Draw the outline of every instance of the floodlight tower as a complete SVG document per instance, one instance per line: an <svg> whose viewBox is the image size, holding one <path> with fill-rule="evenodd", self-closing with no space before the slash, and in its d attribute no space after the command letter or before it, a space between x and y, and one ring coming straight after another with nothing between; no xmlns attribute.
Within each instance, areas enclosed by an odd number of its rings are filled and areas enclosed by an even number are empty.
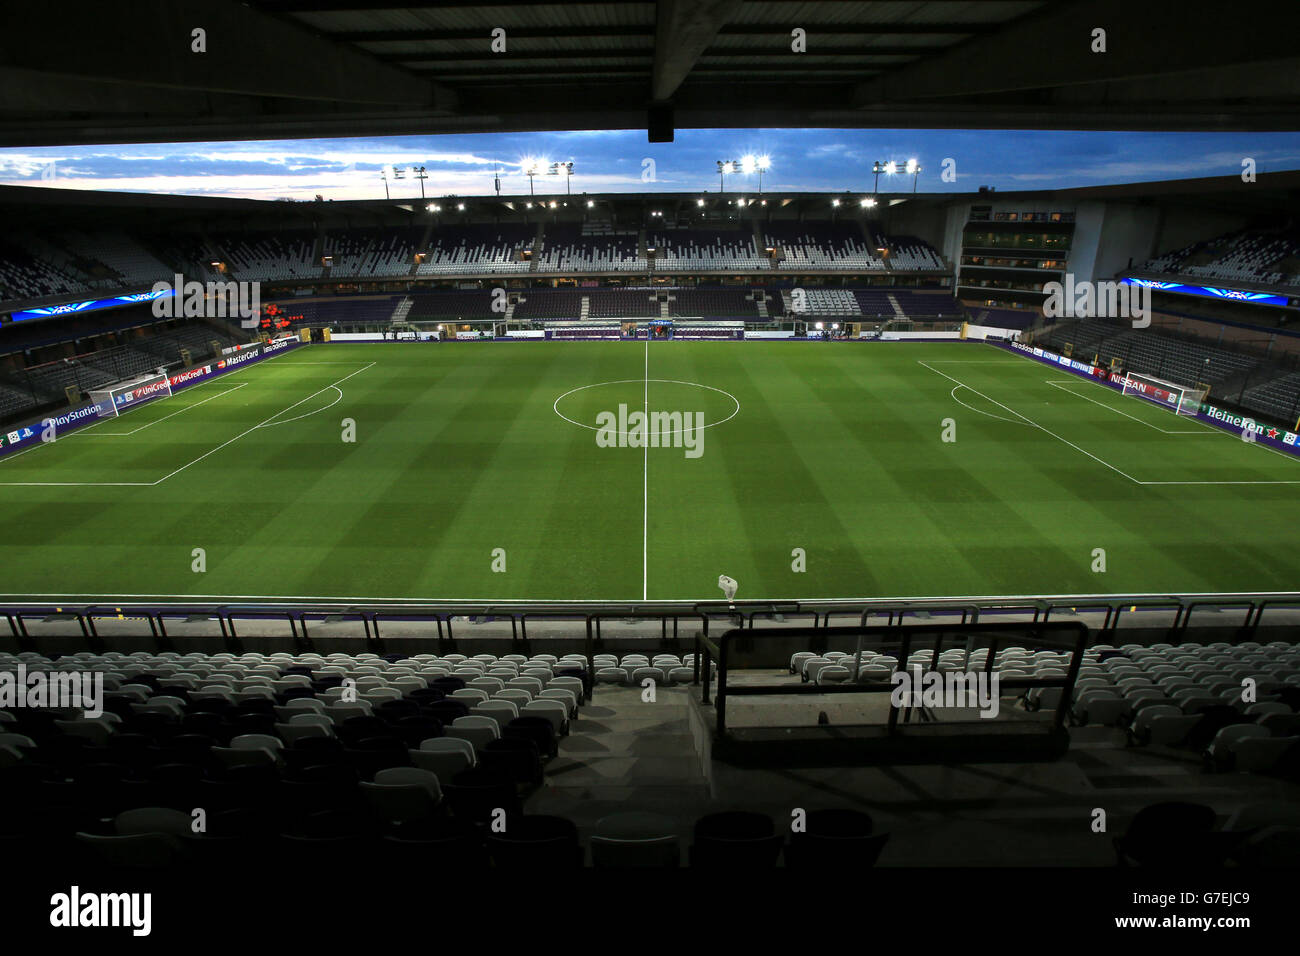
<svg viewBox="0 0 1300 956"><path fill-rule="evenodd" d="M530 195L534 195L534 178L541 170L541 161L534 159L525 159L522 165L524 173L528 176L530 183Z"/></svg>
<svg viewBox="0 0 1300 956"><path fill-rule="evenodd" d="M720 159L717 163L717 168L720 179L720 193L725 192L725 175L734 173L736 169L736 162L732 160L724 161Z"/></svg>
<svg viewBox="0 0 1300 956"><path fill-rule="evenodd" d="M549 175L560 175L562 172L565 177L566 187L566 195L570 195L570 180L573 173L574 162L570 161L568 162L558 162L550 164Z"/></svg>
<svg viewBox="0 0 1300 956"><path fill-rule="evenodd" d="M876 161L872 167L872 171L875 176L875 185L872 192L878 192L878 178L881 173L891 176L899 172L899 164L894 161ZM916 189L917 176L921 170L918 162L915 158L908 159L904 167L905 172L914 176L914 193Z"/></svg>
<svg viewBox="0 0 1300 956"><path fill-rule="evenodd" d="M412 167L412 172L414 176L420 180L421 196L422 201L425 197L425 180L428 179L425 166L420 166L418 167Z"/></svg>
<svg viewBox="0 0 1300 956"><path fill-rule="evenodd" d="M771 168L770 157L766 155L756 156L749 154L741 159L741 168L744 173L749 174L757 172L758 176L758 193L762 194L762 179L764 172Z"/></svg>
<svg viewBox="0 0 1300 956"><path fill-rule="evenodd" d="M872 170L875 178L873 188L873 192L878 192L878 182L879 176L882 172L891 177L897 170L897 164L892 161L877 161L873 163Z"/></svg>

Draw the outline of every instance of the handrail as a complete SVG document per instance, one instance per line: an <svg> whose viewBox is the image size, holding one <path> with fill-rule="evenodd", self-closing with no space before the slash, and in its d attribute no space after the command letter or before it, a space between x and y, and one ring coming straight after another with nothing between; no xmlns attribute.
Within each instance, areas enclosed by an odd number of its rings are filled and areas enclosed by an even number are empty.
<svg viewBox="0 0 1300 956"><path fill-rule="evenodd" d="M774 599L741 601L648 600L638 601L550 600L493 602L453 599L418 600L394 598L348 599L312 599L294 598L251 600L233 598L205 601L159 594L128 599L112 595L56 595L0 594L0 614L6 607L27 610L108 606L128 608L137 613L150 608L166 610L176 607L206 609L228 608L240 611L347 610L387 613L401 610L412 615L501 616L512 614L600 613L607 617L653 617L663 614L724 616L775 613L855 613L894 610L958 611L965 609L1031 610L1046 605L1055 607L1080 606L1098 607L1141 606L1145 602L1172 604L1189 601L1208 604L1218 601L1228 604L1245 600L1291 601L1300 607L1300 591L1253 592L1113 593L838 598L834 599Z"/></svg>
<svg viewBox="0 0 1300 956"><path fill-rule="evenodd" d="M1166 627L1172 637L1187 634L1195 610L1218 607L1244 610L1244 620L1238 627L1243 638L1253 636L1264 622L1265 612L1300 611L1300 592L1203 592L1179 594L1105 594L737 601L733 604L723 601L546 601L491 603L468 601L411 601L403 599L331 600L198 601L165 596L126 600L105 595L68 597L0 595L0 614L17 640L30 641L27 620L55 615L76 621L87 640L99 638L94 621L117 616L146 619L154 638L167 641L166 618L209 615L219 623L222 639L237 639L236 619L280 618L287 621L295 641L310 643L308 621L324 616L360 619L368 645L379 645L382 619L424 620L436 626L438 643L453 641L453 617L492 617L510 620L514 640L526 632L526 617L572 618L577 626L585 625L588 658L601 641L601 622L620 619L659 620L666 635L668 619L673 621L674 635L681 620L699 620L706 635L710 619L736 620L750 633L762 633L769 625L757 626L757 618L774 615L812 616L816 628L826 631L835 617L850 617L864 627L873 615L884 615L894 628L923 612L940 618L960 616L961 622L969 627L992 615L1031 615L1034 623L1046 622L1067 607L1104 615L1097 637L1114 637L1128 608L1172 611L1174 621ZM720 656L720 647L709 645L713 660Z"/></svg>
<svg viewBox="0 0 1300 956"><path fill-rule="evenodd" d="M726 703L729 696L769 696L817 693L892 693L895 688L892 682L838 684L834 685L748 684L741 687L729 687L729 649L737 639L841 638L857 640L859 652L864 638L879 638L882 643L898 643L898 658L902 662L909 660L913 639L924 637L934 639L933 657L924 672L934 672L946 635L955 634L964 639L991 634L984 671L991 674L999 637L1008 637L1008 643L1030 640L1038 647L1057 647L1071 652L1071 660L1064 678L1017 678L999 682L999 686L1011 689L1026 689L1060 687L1063 692L1053 717L1051 728L1054 733L1063 726L1089 634L1087 627L1080 622L1027 622L1015 624L983 624L945 623L916 626L881 625L828 628L789 628L753 629L733 628L721 635L716 643L701 638L698 642L717 655L717 689L714 702L717 739L726 737ZM889 734L896 734L899 708L891 706L888 723ZM706 679L703 703L708 704L708 684Z"/></svg>

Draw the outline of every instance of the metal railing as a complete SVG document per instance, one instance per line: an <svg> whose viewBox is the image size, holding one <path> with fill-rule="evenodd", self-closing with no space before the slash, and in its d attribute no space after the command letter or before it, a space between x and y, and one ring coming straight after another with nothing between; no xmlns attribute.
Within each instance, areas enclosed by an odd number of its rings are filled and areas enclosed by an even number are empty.
<svg viewBox="0 0 1300 956"><path fill-rule="evenodd" d="M270 618L289 621L294 635L309 639L309 625L326 619L360 621L365 641L379 641L381 623L399 619L434 624L440 640L453 640L453 618L492 618L511 621L513 638L526 640L528 623L548 618L591 621L593 642L602 639L601 623L627 620L660 621L665 637L670 626L677 637L682 620L698 621L706 635L710 620L740 620L750 629L766 619L788 615L812 617L814 627L827 628L849 623L865 626L876 616L895 626L933 616L957 618L960 624L976 624L989 615L1026 616L1033 624L1091 612L1103 617L1095 632L1100 639L1114 634L1123 620L1140 611L1171 611L1173 619L1164 627L1172 637L1187 633L1197 613L1212 609L1243 610L1242 637L1252 635L1262 626L1282 623L1281 612L1300 612L1300 591L1274 592L1213 592L1104 594L743 601L645 601L641 602L545 601L498 604L457 600L422 602L379 599L367 602L282 600L255 602L197 602L161 595L149 600L121 600L109 595L84 596L0 595L0 612L15 638L30 638L24 622L58 615L79 623L85 637L96 636L94 621L122 617L144 619L155 636L166 637L166 620L199 617L218 621L222 635L237 636L236 620Z"/></svg>
<svg viewBox="0 0 1300 956"><path fill-rule="evenodd" d="M899 668L910 668L913 648L919 646L931 656L922 673L937 672L945 645L961 650L987 649L987 658L975 672L992 675L998 647L1027 644L1037 649L1065 650L1072 655L1064 677L1018 677L998 680L999 689L1027 692L1034 689L1062 689L1049 727L1052 733L1063 728L1089 633L1081 622L1024 622L1016 624L953 623L905 626L890 625L824 628L729 629L715 641L701 636L696 657L703 684L702 701L709 705L711 676L715 663L717 687L713 702L716 719L716 734L719 739L727 735L727 704L729 697L865 694L893 694L896 686L892 680L859 682L861 654L870 647L884 647L897 657ZM735 685L728 682L733 649L738 639L805 639L809 640L851 642L855 643L854 663L849 682L824 684L783 682ZM890 706L887 722L888 734L897 734L899 719L909 723L915 708L910 704L905 707Z"/></svg>

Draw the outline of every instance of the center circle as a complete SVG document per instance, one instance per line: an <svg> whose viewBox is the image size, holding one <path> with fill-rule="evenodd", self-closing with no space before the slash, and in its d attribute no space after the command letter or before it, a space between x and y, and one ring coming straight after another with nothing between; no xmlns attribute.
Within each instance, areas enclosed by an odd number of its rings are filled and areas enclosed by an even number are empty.
<svg viewBox="0 0 1300 956"><path fill-rule="evenodd" d="M572 424L594 431L600 431L599 426L574 419L570 414L581 414L572 407L569 415L560 409L561 403L570 398L569 405L599 411L615 411L618 404L626 404L631 411L668 412L704 412L708 418L718 417L701 426L707 428L723 424L736 416L740 410L740 401L724 389L686 381L637 378L590 384L571 389L560 395L553 404L553 410L560 418ZM686 408L680 400L662 398L663 386L670 386L669 392L687 394L694 390L703 390L702 394L697 392L693 407ZM650 394L648 409L645 395L647 388ZM680 433L675 430L665 433L670 435ZM661 386L658 390L648 386ZM628 432L616 432L624 436ZM610 400L612 391L614 400Z"/></svg>

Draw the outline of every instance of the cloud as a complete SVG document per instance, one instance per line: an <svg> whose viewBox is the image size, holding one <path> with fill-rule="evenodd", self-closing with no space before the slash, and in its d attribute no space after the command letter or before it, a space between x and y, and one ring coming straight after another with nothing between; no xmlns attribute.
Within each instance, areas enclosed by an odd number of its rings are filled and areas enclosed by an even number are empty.
<svg viewBox="0 0 1300 956"><path fill-rule="evenodd" d="M414 136L272 141L17 148L0 150L0 184L255 198L383 198L382 169L426 167L426 196L493 194L495 173L500 168L503 192L528 193L529 181L519 168L524 158L574 161L573 192L717 191L716 160L753 153L771 155L773 166L762 183L767 190L867 191L872 187L871 160L919 158L922 166L919 191L966 191L978 183L1002 188L1049 188L1236 174L1245 155L1255 158L1264 172L1299 167L1300 133L1199 133L997 130L760 130L679 130L674 144L649 144L639 130ZM419 199L419 182L408 174L398 181L388 174L391 198ZM542 173L532 183L539 196L564 195L563 178ZM726 181L727 192L753 191L758 177L735 174ZM943 183L938 177L945 157L958 159L959 183ZM654 157L658 181L646 184L640 180L641 159ZM53 161L57 175L41 178Z"/></svg>

